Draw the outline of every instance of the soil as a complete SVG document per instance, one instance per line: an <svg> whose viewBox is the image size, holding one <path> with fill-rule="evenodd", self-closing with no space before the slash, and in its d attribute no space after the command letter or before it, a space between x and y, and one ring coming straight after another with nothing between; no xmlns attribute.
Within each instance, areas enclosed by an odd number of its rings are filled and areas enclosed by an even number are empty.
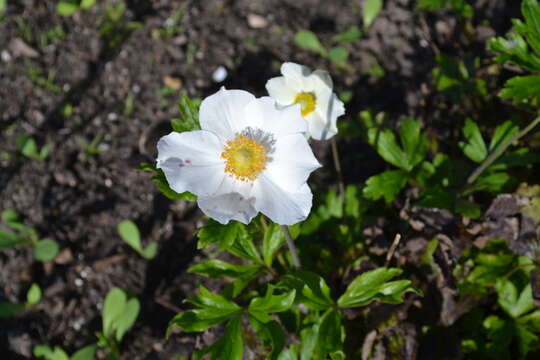
<svg viewBox="0 0 540 360"><path fill-rule="evenodd" d="M101 16L108 6L106 1L67 18L57 15L54 1L22 0L8 1L7 14L0 23L0 128L2 132L0 167L0 210L13 209L24 215L24 222L36 229L42 238L54 238L63 250L54 263L35 262L28 247L0 251L0 299L21 303L31 283L38 282L44 293L41 303L17 317L0 321L0 349L3 359L30 359L32 347L38 344L60 345L69 352L96 341L94 333L101 329L100 311L106 292L115 285L139 297L143 306L139 319L124 340L123 357L133 359L172 359L175 355L191 353L198 336L183 333L164 340L164 330L187 296L193 295L200 278L186 273L186 269L200 258L193 233L203 220L200 212L192 203L174 202L159 194L148 174L135 170L141 162L153 160L156 138L170 131L164 123L177 115L176 98L181 93L202 98L222 87L247 89L259 96L265 95L265 80L278 74L282 61L292 61L331 71L337 92L353 90L344 121L356 121L356 113L367 108L386 111L394 124L407 115L422 119L425 128L451 132L452 108L446 113L440 110L429 79L437 48L458 56L470 45L478 55L486 56L484 39L480 36L471 42L460 33L456 15L449 12L424 15L414 10L415 0L389 0L371 28L357 41L348 45L350 69L344 69L296 46L292 38L299 29L311 29L328 45L333 35L353 25L361 26L361 1L275 0L186 0L129 0L121 22L125 26L112 32L116 37L107 41L100 31ZM384 169L384 164L367 145L358 140L344 138L339 141L346 183L357 183ZM510 18L520 16L517 1L478 0L475 5L476 15L470 25L475 31L502 35L510 28ZM118 236L117 223L129 218L139 225L144 243L159 242L158 257L148 262L136 254ZM21 156L16 147L16 134L32 135L39 145L52 144L55 148L45 160L31 160ZM332 160L325 144L316 144L317 154L326 167L312 179L317 184L328 184L333 176ZM36 83L29 74L38 71L55 73L53 90ZM56 26L62 28L66 36L58 42L43 41L41 36ZM86 154L84 148L97 136L102 137L97 155ZM211 75L222 65L229 72L224 82L215 82ZM371 76L368 72L376 60L385 69L385 77ZM172 35L163 31L176 14L180 18ZM163 89L167 83L175 89L170 95Z"/></svg>

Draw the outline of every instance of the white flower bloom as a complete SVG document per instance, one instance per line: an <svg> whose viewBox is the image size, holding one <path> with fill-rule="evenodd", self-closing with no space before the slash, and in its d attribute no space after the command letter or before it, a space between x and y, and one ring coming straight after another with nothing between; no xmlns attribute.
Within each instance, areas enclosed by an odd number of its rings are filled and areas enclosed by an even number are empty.
<svg viewBox="0 0 540 360"><path fill-rule="evenodd" d="M289 62L281 64L281 72L283 76L270 79L266 84L266 88L270 96L281 106L287 106L293 104L300 104L302 116L307 120L309 129L308 134L316 140L326 140L337 134L337 128L336 124L337 118L345 113L344 105L333 92L333 84L328 72L321 70L316 70L312 72L308 67Z"/></svg>
<svg viewBox="0 0 540 360"><path fill-rule="evenodd" d="M204 213L223 224L233 219L246 224L260 211L278 224L289 225L302 221L308 216L312 205L312 193L306 182L309 174L320 166L304 136L307 126L300 114L299 107L278 108L271 97L256 98L248 92L240 90L222 90L206 98L201 104L199 113L201 130L181 133L174 132L161 138L158 143L157 167L163 170L171 189L180 193L188 191L198 196L198 205Z"/></svg>

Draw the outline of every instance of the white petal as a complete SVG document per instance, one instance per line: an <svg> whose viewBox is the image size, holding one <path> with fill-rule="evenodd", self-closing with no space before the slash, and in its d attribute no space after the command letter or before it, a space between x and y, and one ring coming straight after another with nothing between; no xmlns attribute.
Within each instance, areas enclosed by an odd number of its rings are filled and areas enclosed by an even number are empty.
<svg viewBox="0 0 540 360"><path fill-rule="evenodd" d="M281 73L285 78L287 85L297 92L307 91L311 91L313 87L312 82L308 78L311 73L311 69L305 66L290 62L282 63L281 69Z"/></svg>
<svg viewBox="0 0 540 360"><path fill-rule="evenodd" d="M327 140L337 133L337 118L345 113L344 103L339 100L335 94L328 90L324 90L322 91L318 91L316 95L317 99L317 104L314 112L306 116L306 120L308 121L310 136L317 140Z"/></svg>
<svg viewBox="0 0 540 360"><path fill-rule="evenodd" d="M263 174L269 178L279 186L292 192L298 191L299 188L304 185L308 178L310 173L321 166L315 157L304 135L300 134L296 134L282 137L277 140L274 148L275 150L271 155L272 159L268 164Z"/></svg>
<svg viewBox="0 0 540 360"><path fill-rule="evenodd" d="M330 90L334 89L333 88L333 82L328 72L324 70L315 70L310 77L313 78L314 83L315 87L320 88L326 88Z"/></svg>
<svg viewBox="0 0 540 360"><path fill-rule="evenodd" d="M285 77L275 77L268 80L266 84L266 88L270 96L279 104L284 106L289 105L293 103L298 92L287 84Z"/></svg>
<svg viewBox="0 0 540 360"><path fill-rule="evenodd" d="M334 136L337 132L336 124L331 122L324 118L317 112L313 112L306 117L309 127L309 133L312 138L318 140L327 140Z"/></svg>
<svg viewBox="0 0 540 360"><path fill-rule="evenodd" d="M298 133L303 133L308 130L306 121L301 115L300 105L298 104L280 108L277 108L274 100L270 97L262 97L251 102L246 108L245 116L249 118L256 118L260 119L260 129L273 134L277 138L284 135Z"/></svg>
<svg viewBox="0 0 540 360"><path fill-rule="evenodd" d="M199 196L203 196L215 192L225 175L224 168L224 160L220 158L220 154L223 150L223 146L218 137L212 133L203 130L180 133L173 132L161 138L157 145L158 150L157 167L162 169L171 189L179 193L189 191Z"/></svg>
<svg viewBox="0 0 540 360"><path fill-rule="evenodd" d="M257 215L258 211L253 207L252 200L246 199L241 193L228 193L215 196L201 197L198 198L198 204L201 210L208 216L222 224L226 224L231 220L236 220L245 224L247 224Z"/></svg>
<svg viewBox="0 0 540 360"><path fill-rule="evenodd" d="M233 139L237 133L241 132L241 130L248 126L253 122L257 123L258 119L246 119L244 116L244 109L249 103L255 99L253 95L246 91L240 90L226 90L223 86L219 91L203 100L200 107L199 116L201 128L212 132L221 137L227 139Z"/></svg>
<svg viewBox="0 0 540 360"><path fill-rule="evenodd" d="M248 225L251 220L258 212L254 207L254 199L251 195L253 187L251 183L238 180L226 175L220 185L212 195L198 198L198 205L204 213L222 224L226 224L231 220L236 220Z"/></svg>
<svg viewBox="0 0 540 360"><path fill-rule="evenodd" d="M282 225L292 225L306 219L311 209L312 203L312 193L307 184L305 184L296 192L289 192L285 190L265 176L260 176L255 183L253 193L255 197L255 205L256 209L263 213L276 223Z"/></svg>

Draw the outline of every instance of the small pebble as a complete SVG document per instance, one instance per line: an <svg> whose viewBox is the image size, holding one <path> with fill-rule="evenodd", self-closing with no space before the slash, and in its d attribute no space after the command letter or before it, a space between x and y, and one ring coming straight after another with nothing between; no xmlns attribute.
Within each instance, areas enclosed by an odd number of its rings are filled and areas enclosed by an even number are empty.
<svg viewBox="0 0 540 360"><path fill-rule="evenodd" d="M259 15L255 14L249 14L247 17L248 25L252 28L258 29L260 28L264 28L268 26L268 20L265 18Z"/></svg>
<svg viewBox="0 0 540 360"><path fill-rule="evenodd" d="M221 66L220 66L213 72L212 77L213 81L218 83L224 81L226 78L228 74L228 73L225 67Z"/></svg>

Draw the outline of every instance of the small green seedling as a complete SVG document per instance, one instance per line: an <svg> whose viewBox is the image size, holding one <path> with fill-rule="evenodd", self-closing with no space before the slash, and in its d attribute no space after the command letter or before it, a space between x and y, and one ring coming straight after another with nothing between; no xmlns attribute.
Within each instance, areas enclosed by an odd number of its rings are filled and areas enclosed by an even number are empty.
<svg viewBox="0 0 540 360"><path fill-rule="evenodd" d="M119 345L124 335L133 325L140 311L140 304L137 298L129 296L123 290L115 287L109 291L106 297L102 312L102 320L103 328L102 332L97 332L96 335L99 339L98 346L109 349L114 356L119 357Z"/></svg>
<svg viewBox="0 0 540 360"><path fill-rule="evenodd" d="M362 9L362 17L365 30L368 29L381 11L383 7L383 0L366 0Z"/></svg>
<svg viewBox="0 0 540 360"><path fill-rule="evenodd" d="M347 60L350 52L344 47L339 45L341 43L348 43L356 41L361 35L361 31L356 26L352 26L344 32L337 35L332 39L334 43L338 43L338 45L330 48L329 50L322 45L316 34L309 30L301 30L297 32L294 38L296 45L303 49L317 53L321 56L340 66L347 66Z"/></svg>
<svg viewBox="0 0 540 360"><path fill-rule="evenodd" d="M80 154L80 159L84 162L88 161L91 156L95 155L99 155L103 152L98 148L103 139L103 135L97 133L89 143L82 139L78 139L78 144L84 152Z"/></svg>
<svg viewBox="0 0 540 360"><path fill-rule="evenodd" d="M46 144L38 150L38 147L36 142L33 138L28 136L24 134L17 135L16 141L17 147L22 154L28 158L36 160L44 160L49 154L53 148L53 144Z"/></svg>
<svg viewBox="0 0 540 360"><path fill-rule="evenodd" d="M0 318L7 318L12 317L18 314L18 313L35 305L41 300L42 293L40 287L35 283L33 283L28 291L26 295L26 302L21 304L17 303L4 302L0 302Z"/></svg>
<svg viewBox="0 0 540 360"><path fill-rule="evenodd" d="M96 0L62 0L57 3L57 13L62 16L69 16L81 10L86 10L92 8L96 4Z"/></svg>
<svg viewBox="0 0 540 360"><path fill-rule="evenodd" d="M59 248L56 242L50 239L40 239L36 230L22 223L19 214L13 210L6 210L2 212L2 223L13 231L4 231L0 230L0 249L5 248L11 248L20 245L29 245L34 247L34 259L45 262L53 260L57 255Z"/></svg>
<svg viewBox="0 0 540 360"><path fill-rule="evenodd" d="M157 250L157 243L154 242L149 244L146 248L143 248L140 238L140 233L135 223L129 220L125 220L120 222L118 226L118 231L123 240L142 256L146 259L152 259L156 256Z"/></svg>
<svg viewBox="0 0 540 360"><path fill-rule="evenodd" d="M39 358L47 360L93 360L97 349L97 344L91 344L75 352L72 356L68 356L66 352L61 348L57 346L51 347L47 345L36 345L33 349L33 355Z"/></svg>

